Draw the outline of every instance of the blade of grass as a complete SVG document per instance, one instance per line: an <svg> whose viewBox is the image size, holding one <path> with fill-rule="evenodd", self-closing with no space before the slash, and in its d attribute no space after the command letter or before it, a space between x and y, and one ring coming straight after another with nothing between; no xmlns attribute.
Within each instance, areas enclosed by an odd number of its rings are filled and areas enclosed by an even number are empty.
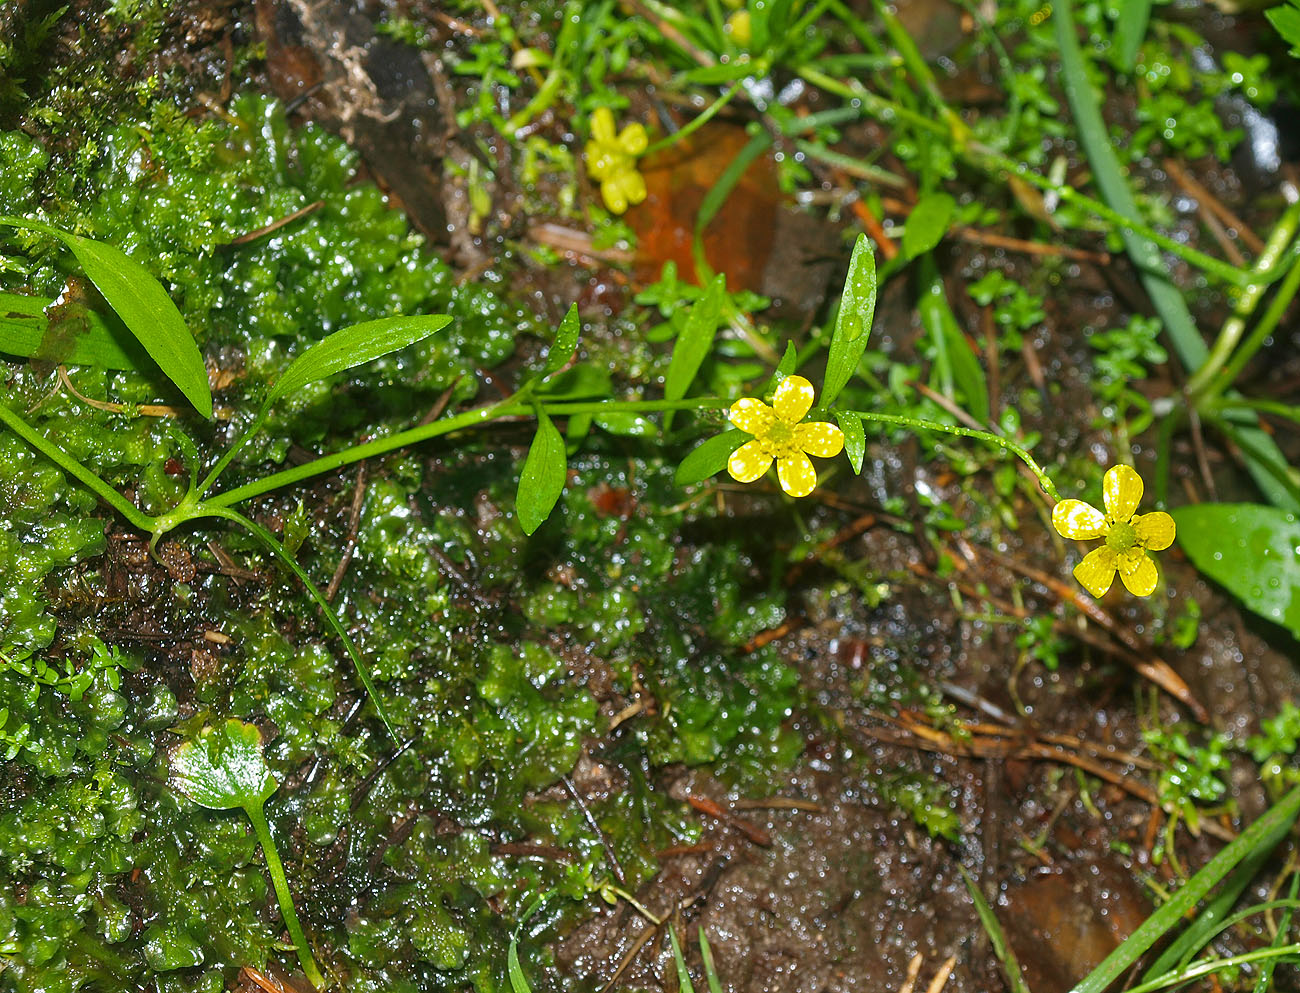
<svg viewBox="0 0 1300 993"><path fill-rule="evenodd" d="M1077 127L1078 135L1105 202L1121 216L1140 223L1140 212L1116 156L1089 77L1078 42L1070 0L1059 0L1053 13L1055 32L1060 51L1062 82ZM1166 268L1154 243L1129 228L1121 232L1126 248L1185 368L1195 371L1206 361L1209 351L1196 327L1182 293L1163 276ZM1247 468L1260 489L1277 506L1300 511L1300 502L1275 478L1273 470L1247 451ZM1236 433L1244 451L1252 450L1263 454L1268 461L1283 465L1287 462L1273 440L1258 427L1242 427Z"/></svg>
<svg viewBox="0 0 1300 993"><path fill-rule="evenodd" d="M1141 925L1094 970L1072 989L1071 993L1102 993L1158 941L1179 924L1188 913L1229 873L1254 853L1271 850L1264 846L1269 839L1278 838L1288 829L1300 812L1300 787L1296 787L1217 855L1173 896Z"/></svg>
<svg viewBox="0 0 1300 993"><path fill-rule="evenodd" d="M999 921L980 891L976 883L964 866L957 865L974 904L982 925L988 935L996 956L1002 964L1012 993L1032 993L1021 973L1018 961L1006 938Z"/></svg>
<svg viewBox="0 0 1300 993"><path fill-rule="evenodd" d="M1112 39L1113 47L1112 62L1119 71L1129 74L1133 70L1139 49L1145 37L1150 16L1151 0L1120 0L1116 27Z"/></svg>

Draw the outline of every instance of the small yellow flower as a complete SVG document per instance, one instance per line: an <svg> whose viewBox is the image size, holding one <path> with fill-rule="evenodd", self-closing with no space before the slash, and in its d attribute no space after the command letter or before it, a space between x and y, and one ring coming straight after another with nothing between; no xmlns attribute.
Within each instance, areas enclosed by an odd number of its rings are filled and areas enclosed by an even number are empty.
<svg viewBox="0 0 1300 993"><path fill-rule="evenodd" d="M1169 514L1159 511L1135 516L1144 488L1140 476L1130 467L1118 464L1107 471L1103 480L1104 514L1089 504L1073 499L1061 500L1053 509L1053 525L1062 536L1078 540L1105 538L1105 545L1090 552L1074 570L1074 576L1089 593L1100 598L1110 589L1117 571L1128 590L1136 596L1150 596L1158 583L1157 569L1147 552L1163 550L1171 545L1175 536L1175 522Z"/></svg>
<svg viewBox="0 0 1300 993"><path fill-rule="evenodd" d="M729 418L736 427L754 436L754 440L742 444L730 457L727 468L732 477L742 483L752 482L764 474L775 458L780 486L792 497L807 496L816 487L816 473L808 455L826 458L837 456L844 448L844 435L840 428L827 422L800 423L811 408L815 397L814 387L806 378L790 375L777 387L771 407L756 398L742 398L730 407Z"/></svg>
<svg viewBox="0 0 1300 993"><path fill-rule="evenodd" d="M636 168L636 160L647 148L648 138L645 128L639 123L629 124L616 134L613 113L608 107L599 107L591 117L591 138L586 145L584 154L591 177L600 182L602 198L611 212L621 215L629 205L640 203L646 198L647 192L644 180Z"/></svg>

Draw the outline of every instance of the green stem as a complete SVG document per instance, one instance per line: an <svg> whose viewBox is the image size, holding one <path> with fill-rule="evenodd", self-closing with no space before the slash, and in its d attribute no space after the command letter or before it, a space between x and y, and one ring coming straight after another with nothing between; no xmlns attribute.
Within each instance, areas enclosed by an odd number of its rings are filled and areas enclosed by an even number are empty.
<svg viewBox="0 0 1300 993"><path fill-rule="evenodd" d="M1271 962L1283 957L1300 955L1300 944L1272 946L1250 952L1224 958L1212 959L1169 972L1150 981L1128 989L1126 993L1148 993L1176 985L1180 985L1224 969L1234 969L1242 965L1263 961Z"/></svg>
<svg viewBox="0 0 1300 993"><path fill-rule="evenodd" d="M1231 387L1247 363L1259 350L1274 332L1300 289L1300 253L1296 253L1294 262L1290 266L1255 328L1246 340L1225 364L1213 381L1206 387L1197 402L1203 404L1221 395Z"/></svg>
<svg viewBox="0 0 1300 993"><path fill-rule="evenodd" d="M663 150L682 140L709 121L726 106L743 87L744 78L734 81L731 87L695 118L678 130L649 146L641 155L646 156ZM759 60L754 69L754 74L765 74L766 69Z"/></svg>
<svg viewBox="0 0 1300 993"><path fill-rule="evenodd" d="M231 509L201 504L187 520L209 517L222 518L236 523L253 535L293 572L320 610L327 625L342 642L367 693L390 736L398 743L398 739L383 701L358 650L334 608L315 585L302 567L268 530L249 518Z"/></svg>
<svg viewBox="0 0 1300 993"><path fill-rule="evenodd" d="M53 442L44 437L4 404L0 404L0 419L6 426L30 445L88 488L140 530L150 532L155 528L155 519L145 514L119 494L103 480Z"/></svg>
<svg viewBox="0 0 1300 993"><path fill-rule="evenodd" d="M196 489L195 496L200 497L210 489L235 457L264 425L270 410L265 406L255 420L226 451L219 459Z"/></svg>
<svg viewBox="0 0 1300 993"><path fill-rule="evenodd" d="M262 808L260 804L250 804L243 808L250 820L263 851L284 922L294 944L299 962L309 981L318 989L324 989L326 982L316 963L296 913L287 878Z"/></svg>
<svg viewBox="0 0 1300 993"><path fill-rule="evenodd" d="M1292 824L1300 811L1300 787L1296 787L1219 853L1169 900L1148 918L1095 969L1072 989L1071 993L1101 993L1132 966L1148 949L1179 924L1188 913L1236 866L1274 835L1280 839L1279 826Z"/></svg>
<svg viewBox="0 0 1300 993"><path fill-rule="evenodd" d="M531 414L531 407L513 397L498 404L479 408L353 447L271 475L217 495L205 501L203 506L209 509L227 507L265 494L280 488L362 460L505 417ZM544 408L551 417L588 413L597 414L609 410L624 412L650 412L686 409L715 409L729 406L726 401L716 398L697 398L680 401L594 401L586 402L544 401Z"/></svg>
<svg viewBox="0 0 1300 993"><path fill-rule="evenodd" d="M1206 359L1190 378L1185 389L1194 402L1216 378L1240 341L1245 331L1247 321L1254 312L1267 288L1272 281L1287 248L1294 238L1300 219L1300 200L1290 205L1273 229L1265 246L1250 270L1251 279L1238 294L1233 313L1225 322Z"/></svg>
<svg viewBox="0 0 1300 993"><path fill-rule="evenodd" d="M1068 186L1039 175L1028 167L970 139L939 122L873 93L855 79L844 83L806 64L796 70L797 74L813 85L857 103L863 111L885 125L903 122L940 137L953 140L954 150L969 162L991 173L1005 172L1027 183L1086 209L1091 213L1130 234L1141 236L1199 268L1232 285L1245 285L1250 278L1248 273L1205 253L1187 246L1155 230L1135 217L1126 216Z"/></svg>
<svg viewBox="0 0 1300 993"><path fill-rule="evenodd" d="M904 426L982 440L1015 455L1031 470L1046 493L1056 502L1061 498L1055 484L1028 451L1016 443L991 432L945 424L908 416L865 411L849 411L862 420Z"/></svg>

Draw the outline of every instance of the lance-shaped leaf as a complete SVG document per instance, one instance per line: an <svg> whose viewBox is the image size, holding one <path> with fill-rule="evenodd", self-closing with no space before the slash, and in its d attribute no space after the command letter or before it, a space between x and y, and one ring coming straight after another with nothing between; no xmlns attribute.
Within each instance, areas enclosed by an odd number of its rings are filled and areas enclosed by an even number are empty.
<svg viewBox="0 0 1300 993"><path fill-rule="evenodd" d="M870 242L865 235L860 235L854 247L830 345L821 401L822 407L829 407L854 374L869 339L869 333L874 314L877 286L875 261Z"/></svg>
<svg viewBox="0 0 1300 993"><path fill-rule="evenodd" d="M212 400L204 361L192 335L175 305L161 285L148 270L113 246L50 228L51 232L69 247L88 276L134 336L138 339L150 356L200 414L207 418L212 417Z"/></svg>
<svg viewBox="0 0 1300 993"><path fill-rule="evenodd" d="M725 288L725 276L719 274L710 284L703 296L694 304L676 344L665 377L665 399L675 401L683 398L712 347L720 319ZM664 418L665 430L670 428L673 412L667 411Z"/></svg>
<svg viewBox="0 0 1300 993"><path fill-rule="evenodd" d="M102 313L82 302L70 301L62 305L50 299L0 292L0 353L61 364L83 365L109 369L154 369L155 364L117 316L111 312Z"/></svg>
<svg viewBox="0 0 1300 993"><path fill-rule="evenodd" d="M675 475L677 485L684 486L699 482L710 477L725 468L732 453L750 437L746 432L734 428L706 439L688 454L679 465Z"/></svg>
<svg viewBox="0 0 1300 993"><path fill-rule="evenodd" d="M548 517L563 491L567 472L564 441L559 431L544 411L538 408L538 428L521 472L516 501L518 519L525 534L532 535Z"/></svg>
<svg viewBox="0 0 1300 993"><path fill-rule="evenodd" d="M860 475L865 454L865 433L861 418L857 413L850 411L837 411L835 415L844 435L844 441L845 451L855 472Z"/></svg>
<svg viewBox="0 0 1300 993"><path fill-rule="evenodd" d="M414 315L385 318L352 325L333 333L310 348L294 361L276 383L266 399L264 406L269 407L281 398L319 380L366 363L421 340L441 329L451 322L451 317L444 315Z"/></svg>
<svg viewBox="0 0 1300 993"><path fill-rule="evenodd" d="M581 325L576 304L572 304L557 330L555 340L548 353L542 373L543 377L552 375L565 366L574 357L578 345Z"/></svg>
<svg viewBox="0 0 1300 993"><path fill-rule="evenodd" d="M203 358L179 311L159 282L147 269L113 246L69 233L42 222L17 217L0 217L0 223L28 230L39 231L61 240L74 254L86 274L161 370L206 419L212 416L212 399Z"/></svg>
<svg viewBox="0 0 1300 993"><path fill-rule="evenodd" d="M907 260L914 259L935 247L946 233L956 209L956 201L948 193L937 192L924 195L908 217L901 243L902 253Z"/></svg>

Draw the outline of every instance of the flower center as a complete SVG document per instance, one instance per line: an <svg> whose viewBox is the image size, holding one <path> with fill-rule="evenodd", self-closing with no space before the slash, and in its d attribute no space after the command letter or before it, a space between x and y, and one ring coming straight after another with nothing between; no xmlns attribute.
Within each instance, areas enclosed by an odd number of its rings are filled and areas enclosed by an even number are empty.
<svg viewBox="0 0 1300 993"><path fill-rule="evenodd" d="M1138 544L1138 538L1135 528L1127 522L1118 522L1113 524L1107 533L1105 541L1107 546L1116 552L1122 552L1130 549Z"/></svg>
<svg viewBox="0 0 1300 993"><path fill-rule="evenodd" d="M797 447L795 443L795 425L782 420L776 419L767 432L764 440L774 457L788 456L796 451Z"/></svg>

